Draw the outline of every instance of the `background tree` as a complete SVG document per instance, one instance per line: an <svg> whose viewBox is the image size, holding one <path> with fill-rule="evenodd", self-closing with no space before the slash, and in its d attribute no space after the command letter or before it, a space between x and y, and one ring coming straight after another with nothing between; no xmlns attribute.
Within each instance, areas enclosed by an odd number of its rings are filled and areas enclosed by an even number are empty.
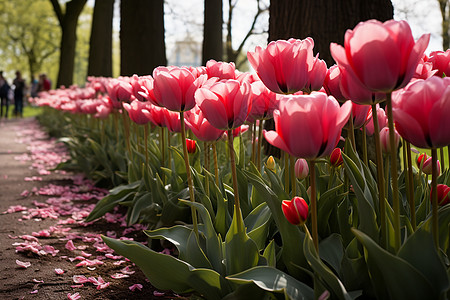
<svg viewBox="0 0 450 300"><path fill-rule="evenodd" d="M20 0L12 1L0 0L0 30L3 34L0 40L0 52L2 55L1 68L9 70L22 70L24 77L36 75L41 72L51 73L57 69L51 67L55 65L59 46L54 42L60 39L60 33L57 27L57 21L51 11L52 9L50 3L46 0L38 0L34 1Z"/></svg>
<svg viewBox="0 0 450 300"><path fill-rule="evenodd" d="M55 14L58 20L61 30L60 57L58 77L56 86L58 87L62 85L67 86L71 85L73 81L73 77L76 45L77 37L76 33L79 16L87 0L72 0L65 2L64 11L58 0L50 0Z"/></svg>
<svg viewBox="0 0 450 300"><path fill-rule="evenodd" d="M287 39L291 37L303 39L307 37L313 37L315 44L314 49L315 53L320 52L320 58L326 61L328 66L331 66L334 62L331 56L329 46L331 42L335 42L343 46L345 30L354 28L359 22L371 19L376 19L383 21L393 18L393 7L390 0L373 0L369 1L351 0L336 0L332 1L324 0L271 0L270 8L269 27L269 41L280 39Z"/></svg>
<svg viewBox="0 0 450 300"><path fill-rule="evenodd" d="M136 0L132 1L121 1L120 6L120 11L121 19L120 23L121 75L130 76L134 74L143 75L151 74L152 70L158 66L167 64L165 49L164 32L164 5L163 0Z"/></svg>
<svg viewBox="0 0 450 300"><path fill-rule="evenodd" d="M449 0L438 0L440 8L442 19L442 29L443 47L444 52L445 50L450 48L450 4Z"/></svg>
<svg viewBox="0 0 450 300"><path fill-rule="evenodd" d="M99 76L112 77L112 47L113 25L114 0L96 0L93 13L89 47L89 62L87 76Z"/></svg>
<svg viewBox="0 0 450 300"><path fill-rule="evenodd" d="M90 48L90 37L91 27L93 20L93 7L86 4L80 16L77 28L77 42L75 52L75 56L73 78L73 84L77 84L83 87L86 82L86 77L88 69L89 56Z"/></svg>
<svg viewBox="0 0 450 300"><path fill-rule="evenodd" d="M213 59L217 61L223 61L223 36L222 32L223 22L223 5L222 0L204 0L204 19L203 32L202 55L202 65L206 65L206 63L209 59Z"/></svg>

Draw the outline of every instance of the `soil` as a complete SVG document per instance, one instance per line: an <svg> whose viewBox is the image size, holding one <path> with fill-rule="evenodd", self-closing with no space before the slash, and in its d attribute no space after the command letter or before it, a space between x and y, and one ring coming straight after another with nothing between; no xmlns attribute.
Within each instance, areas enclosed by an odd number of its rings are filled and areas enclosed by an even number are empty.
<svg viewBox="0 0 450 300"><path fill-rule="evenodd" d="M83 241L81 237L90 237L112 231L120 236L124 229L119 223L110 223L103 219L87 226L79 220L73 224L64 224L72 215L66 216L60 213L56 218L38 216L27 219L32 210L51 207L49 200L56 195L43 195L38 192L41 188L52 186L76 188L73 175L53 171L48 174L35 166L38 158L28 159L33 150L29 148L31 142L41 141L51 143L45 135L39 134L40 130L36 120L28 117L28 119L9 119L0 121L0 285L0 299L68 299L68 294L78 293L82 299L187 299L167 291L157 291L148 281L140 270L129 261L118 265L113 264L119 260L106 258L103 253L99 253L92 242ZM26 236L44 230L54 229L59 222L60 229L69 230L65 233L54 231L47 237L35 237L41 246L49 245L60 251L54 255L39 255L29 251L17 252L15 243L24 243ZM85 252L93 255L87 259L99 256L103 264L92 267L75 267L78 262L69 260L82 253L80 249L70 250L65 247L71 236L76 247L86 246ZM71 287L78 285L73 279L73 275L83 275L87 277L102 277L106 282L110 282L109 286L99 290L92 282L84 283L82 287ZM67 203L72 208L79 208L82 213L87 207L92 209L95 199L81 201L71 200ZM140 229L126 234L126 237L145 242L145 236ZM110 276L120 272L127 266L135 273L121 279L115 279ZM27 209L21 212L5 213L10 207L21 205ZM28 268L20 267L15 260L32 263ZM131 291L129 287L135 284L142 284L142 290ZM64 269L64 274L58 275L54 269ZM91 193L101 193L94 189ZM74 234L68 237L67 233Z"/></svg>

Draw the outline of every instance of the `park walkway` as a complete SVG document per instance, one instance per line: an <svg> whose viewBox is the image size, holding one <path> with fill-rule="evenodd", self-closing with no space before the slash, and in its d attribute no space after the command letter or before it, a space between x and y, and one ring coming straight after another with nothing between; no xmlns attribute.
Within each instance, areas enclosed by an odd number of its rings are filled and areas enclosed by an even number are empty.
<svg viewBox="0 0 450 300"><path fill-rule="evenodd" d="M157 291L153 288L139 269L123 257L117 256L101 241L100 234L116 237L145 241L141 226L126 227L123 214L115 212L94 223L89 224L82 222L95 205L95 203L108 192L95 186L81 175L75 174L67 174L63 171L53 171L57 164L68 157L63 145L47 137L34 118L0 120L0 299L126 299L174 299L177 295Z"/></svg>

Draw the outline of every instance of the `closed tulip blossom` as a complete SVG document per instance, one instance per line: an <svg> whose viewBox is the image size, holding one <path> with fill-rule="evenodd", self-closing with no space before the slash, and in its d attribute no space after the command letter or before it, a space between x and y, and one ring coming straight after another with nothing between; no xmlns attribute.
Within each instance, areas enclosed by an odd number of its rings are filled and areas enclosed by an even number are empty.
<svg viewBox="0 0 450 300"><path fill-rule="evenodd" d="M333 96L334 98L340 102L344 102L350 99L348 99L342 94L340 86L341 77L341 73L339 67L336 65L334 65L328 69L325 77L323 86L327 94Z"/></svg>
<svg viewBox="0 0 450 300"><path fill-rule="evenodd" d="M428 159L428 155L425 153L423 153L419 155L416 162L418 167L421 168L423 168L423 162L424 164L427 159Z"/></svg>
<svg viewBox="0 0 450 300"><path fill-rule="evenodd" d="M380 140L381 148L383 153L390 153L390 146L391 148L389 137L389 128L387 127L385 127L380 130ZM395 136L394 134L395 139L394 140L396 150L399 146L400 141L400 137L398 134L396 130L395 131Z"/></svg>
<svg viewBox="0 0 450 300"><path fill-rule="evenodd" d="M445 50L447 51L435 51L431 52L428 60L432 65L434 70L436 70L436 74L434 75L441 77L445 76L448 77L450 76L450 49Z"/></svg>
<svg viewBox="0 0 450 300"><path fill-rule="evenodd" d="M414 145L421 148L438 148L450 145L450 78L441 78L433 75L431 78L424 80L417 80L406 87L404 90L394 93L393 100L393 114L396 127L399 134L409 142Z"/></svg>
<svg viewBox="0 0 450 300"><path fill-rule="evenodd" d="M316 85L315 79L310 79L309 73L315 73L316 69L313 68L315 62L313 54L313 50L314 42L312 38L307 38L303 40L294 39L273 41L264 49L261 47L256 47L254 52L250 51L246 54L251 65L256 71L261 80L267 88L276 93L285 94L291 94L306 89L311 82L315 82Z"/></svg>
<svg viewBox="0 0 450 300"><path fill-rule="evenodd" d="M424 174L431 175L432 173L432 157L428 157L424 162L422 167L422 171ZM436 169L437 167L438 176L440 173L440 164L439 160L436 160L437 164Z"/></svg>
<svg viewBox="0 0 450 300"><path fill-rule="evenodd" d="M186 139L187 150L189 154L190 152L191 154L196 152L196 141L191 139Z"/></svg>
<svg viewBox="0 0 450 300"><path fill-rule="evenodd" d="M283 200L282 203L282 210L286 218L291 224L296 225L300 225L304 224L308 216L308 205L304 199L300 197L296 196L291 200Z"/></svg>
<svg viewBox="0 0 450 300"><path fill-rule="evenodd" d="M330 156L330 162L331 166L336 167L334 168L338 167L343 164L343 160L342 151L340 148L335 148L332 152Z"/></svg>
<svg viewBox="0 0 450 300"><path fill-rule="evenodd" d="M282 97L279 104L279 110L274 111L275 131L269 131L264 133L265 138L270 144L283 150L296 157L308 159L313 159L330 155L340 139L342 128L348 120L352 107L350 100L340 107L338 102L332 97L320 92L314 92L310 95L301 95L297 96L293 95Z"/></svg>
<svg viewBox="0 0 450 300"><path fill-rule="evenodd" d="M133 92L133 88L128 79L123 78L122 76L117 79L112 79L107 86L107 91L112 103L114 108L121 108L121 102L131 102L134 98Z"/></svg>
<svg viewBox="0 0 450 300"><path fill-rule="evenodd" d="M225 131L218 129L211 125L209 121L204 117L204 115L198 106L195 106L193 109L185 113L185 119L187 127L191 130L198 139L205 142L210 142L218 140L222 136Z"/></svg>
<svg viewBox="0 0 450 300"><path fill-rule="evenodd" d="M305 159L300 158L296 160L294 167L294 171L296 178L300 179L300 180L304 179L308 176L309 172L309 168L308 163Z"/></svg>
<svg viewBox="0 0 450 300"><path fill-rule="evenodd" d="M195 96L197 104L208 121L215 127L222 130L234 129L242 125L245 121L251 109L251 101L252 95L250 86L247 82L241 83L236 80L225 80L216 82L207 88L200 88L196 91Z"/></svg>
<svg viewBox="0 0 450 300"><path fill-rule="evenodd" d="M141 111L148 108L149 103L136 100L132 100L131 104L127 103L123 103L123 105L124 109L128 112L130 119L135 123L141 125L147 124L151 120Z"/></svg>
<svg viewBox="0 0 450 300"><path fill-rule="evenodd" d="M355 129L361 128L363 126L369 121L370 114L371 110L371 106L367 105L361 105L354 103L352 103L352 109L353 125Z"/></svg>
<svg viewBox="0 0 450 300"><path fill-rule="evenodd" d="M334 43L330 45L331 53L336 62L349 73L350 79L356 83L362 85L371 91L387 93L406 86L414 75L417 66L428 44L430 36L429 34L421 36L417 42L414 41L410 27L406 21L400 21L390 20L383 23L376 20L369 20L358 24L353 30L347 30L345 36L345 48Z"/></svg>
<svg viewBox="0 0 450 300"><path fill-rule="evenodd" d="M252 107L248 119L249 122L253 122L254 120L271 118L274 110L278 108L278 99L276 94L265 87L263 83L259 80L252 83L251 88L253 96L252 97Z"/></svg>
<svg viewBox="0 0 450 300"><path fill-rule="evenodd" d="M149 105L147 108L142 110L142 113L155 125L161 127L166 127L172 132L180 132L181 128L180 127L180 117L179 113L167 110L166 108L160 107L153 105Z"/></svg>
<svg viewBox="0 0 450 300"><path fill-rule="evenodd" d="M450 187L444 184L438 184L437 187L437 192L438 204L439 206L443 206L449 204L450 202L450 197L449 193L450 191ZM431 190L430 192L430 199L431 197Z"/></svg>
<svg viewBox="0 0 450 300"><path fill-rule="evenodd" d="M177 67L157 67L153 72L153 90L156 101L156 105L162 106L172 111L187 111L191 109L195 106L195 101L194 94L197 89L206 79L206 75L196 78L187 68Z"/></svg>
<svg viewBox="0 0 450 300"><path fill-rule="evenodd" d="M347 70L340 67L340 88L343 95L346 99L350 100L355 103L361 105L370 105L382 102L386 99L385 93L374 92L365 87L354 80L353 81L350 74Z"/></svg>

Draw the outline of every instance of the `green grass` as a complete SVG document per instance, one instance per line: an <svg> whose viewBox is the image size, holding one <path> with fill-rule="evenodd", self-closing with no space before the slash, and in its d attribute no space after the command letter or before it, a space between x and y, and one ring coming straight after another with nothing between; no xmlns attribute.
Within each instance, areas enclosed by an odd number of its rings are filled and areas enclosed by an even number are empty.
<svg viewBox="0 0 450 300"><path fill-rule="evenodd" d="M42 107L36 107L28 105L24 107L23 112L23 116L24 118L29 117L34 117L41 114L43 111Z"/></svg>

